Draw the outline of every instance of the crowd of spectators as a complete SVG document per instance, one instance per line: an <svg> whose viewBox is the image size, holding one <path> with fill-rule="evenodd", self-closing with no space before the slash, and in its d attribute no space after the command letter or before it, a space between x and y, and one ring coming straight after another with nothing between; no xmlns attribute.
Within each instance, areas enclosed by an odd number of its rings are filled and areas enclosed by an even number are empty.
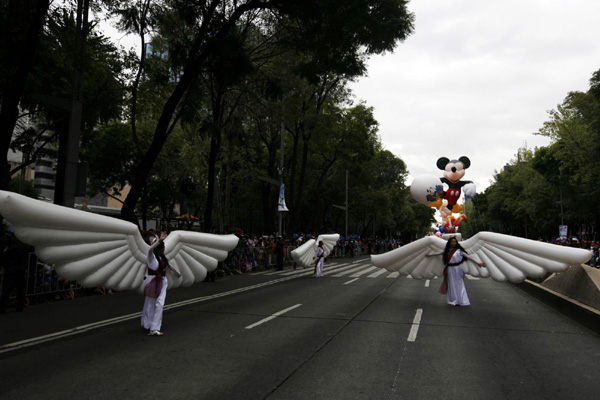
<svg viewBox="0 0 600 400"><path fill-rule="evenodd" d="M567 241L561 241L560 243L567 246L583 248L589 250L592 254L591 259L585 264L587 264L595 268L600 268L599 249L600 251L600 242L596 241L592 241L582 240L584 241L576 240L572 240Z"/></svg>
<svg viewBox="0 0 600 400"><path fill-rule="evenodd" d="M220 264L216 272L217 275L223 275L240 274L258 270L277 268L277 244L279 239L283 242L282 253L284 265L290 265L294 268L297 268L291 256L291 252L311 239L317 238L310 234L296 234L291 236L279 237L272 235L247 235L237 232L240 239L237 248L232 251L224 262ZM362 239L358 237L349 237L351 238L338 240L335 246L329 254L328 259L366 255L377 254L392 250L400 246L400 241L396 239Z"/></svg>
<svg viewBox="0 0 600 400"><path fill-rule="evenodd" d="M554 240L554 243L558 245L579 248L585 249L591 251L591 258L586 264L591 266L595 268L600 268L600 260L599 255L600 245L600 241L592 240L591 241L585 240L581 240L575 237L559 237Z"/></svg>

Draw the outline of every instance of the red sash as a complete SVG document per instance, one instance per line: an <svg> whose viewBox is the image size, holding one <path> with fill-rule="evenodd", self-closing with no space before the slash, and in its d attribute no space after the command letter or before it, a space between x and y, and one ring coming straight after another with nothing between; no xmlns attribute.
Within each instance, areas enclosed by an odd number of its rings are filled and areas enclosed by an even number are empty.
<svg viewBox="0 0 600 400"><path fill-rule="evenodd" d="M159 264L159 268L155 271L148 268L148 275L154 275L153 281L148 284L144 287L144 294L148 297L154 298L158 298L162 290L163 278L166 274L166 269L167 263L160 259Z"/></svg>
<svg viewBox="0 0 600 400"><path fill-rule="evenodd" d="M460 264L449 263L449 262L453 255L453 254L459 249L455 248L448 251L447 257L448 263L445 267L443 271L443 281L438 291L438 293L443 294L447 294L448 286L448 266L454 266Z"/></svg>

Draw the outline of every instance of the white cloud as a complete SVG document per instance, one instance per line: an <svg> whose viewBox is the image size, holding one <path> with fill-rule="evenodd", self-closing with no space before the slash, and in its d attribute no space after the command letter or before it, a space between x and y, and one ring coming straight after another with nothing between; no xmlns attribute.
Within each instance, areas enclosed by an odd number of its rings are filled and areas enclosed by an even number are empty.
<svg viewBox="0 0 600 400"><path fill-rule="evenodd" d="M600 12L600 2L589 0L520 1L516 0L412 0L407 7L416 14L415 32L391 54L373 57L369 62L368 75L351 86L358 100L364 100L375 109L375 116L380 124L380 136L384 146L405 161L412 176L439 173L435 165L440 155L455 159L466 154L473 162L464 179L475 181L479 192L488 187L495 171L501 170L524 145L530 148L549 144L548 139L533 135L547 119L547 111L556 107L570 91L586 91L592 73L600 68L600 26L596 19Z"/></svg>

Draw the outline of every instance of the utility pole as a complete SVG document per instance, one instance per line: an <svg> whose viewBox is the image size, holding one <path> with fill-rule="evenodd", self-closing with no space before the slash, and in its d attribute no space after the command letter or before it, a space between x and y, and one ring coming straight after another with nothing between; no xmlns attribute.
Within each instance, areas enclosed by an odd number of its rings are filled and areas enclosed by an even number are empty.
<svg viewBox="0 0 600 400"><path fill-rule="evenodd" d="M344 236L347 241L348 233L348 210L349 206L348 201L348 187L349 171L350 170L346 169L346 177L345 182L346 186L345 191L345 206L335 205L335 204L332 206L345 211L345 234Z"/></svg>
<svg viewBox="0 0 600 400"><path fill-rule="evenodd" d="M284 176L284 138L285 126L283 118L283 114L281 118L280 139L280 156L279 179L279 185L280 191L283 184ZM278 211L278 235L281 235L283 237L282 227L283 211Z"/></svg>
<svg viewBox="0 0 600 400"><path fill-rule="evenodd" d="M280 165L278 169L279 177L279 181L268 177L258 176L258 179L264 181L273 185L277 186L280 191L284 180L285 171L284 170L284 139L285 127L284 122L282 117L280 132ZM283 222L282 224L283 214L286 211L280 211L278 208L278 230L277 235L283 236ZM279 195L280 192L278 192L278 197Z"/></svg>
<svg viewBox="0 0 600 400"><path fill-rule="evenodd" d="M345 201L345 236L347 239L348 235L348 210L349 206L348 201L348 187L349 175L349 171L350 170L346 169L346 182Z"/></svg>

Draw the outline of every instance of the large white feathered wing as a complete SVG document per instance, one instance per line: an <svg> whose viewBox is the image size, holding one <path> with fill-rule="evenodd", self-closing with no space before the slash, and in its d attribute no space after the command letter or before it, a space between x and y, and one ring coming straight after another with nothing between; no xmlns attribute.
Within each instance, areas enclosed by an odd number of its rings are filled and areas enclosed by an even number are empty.
<svg viewBox="0 0 600 400"><path fill-rule="evenodd" d="M146 268L146 260L149 247L143 240L138 229L134 224L121 220L47 203L9 192L0 191L0 214L10 222L16 236L23 242L33 246L40 260L53 265L61 278L76 281L86 287L100 286L117 290L142 290ZM224 236L190 232L174 231L165 239L165 253L171 264L181 272L181 278L169 270L168 275L169 287L188 286L205 278L207 271L214 270L218 262L226 258L227 252L237 246L238 238L232 234Z"/></svg>
<svg viewBox="0 0 600 400"><path fill-rule="evenodd" d="M476 255L486 264L486 269L479 268L472 262L466 264L465 271L474 276L485 276L489 274L494 280L500 281L521 282L528 278L537 278L542 277L549 272L559 272L564 271L572 265L579 265L589 260L592 255L588 250L563 246L512 236L489 232L481 232L460 244L470 253Z"/></svg>
<svg viewBox="0 0 600 400"><path fill-rule="evenodd" d="M233 234L227 235L218 235L187 231L172 231L165 240L165 255L169 261L170 265L174 267L181 273L180 278L172 272L168 277L169 287L188 286L205 279L207 272L215 270L219 261L226 260L229 251L234 249L238 245L239 238Z"/></svg>
<svg viewBox="0 0 600 400"><path fill-rule="evenodd" d="M319 240L324 242L323 248L325 252L325 257L327 257L336 244L339 238L339 234L324 234L318 236L317 240L311 239L301 246L291 252L292 257L296 263L302 266L307 267L313 264L315 260L314 259L318 246Z"/></svg>
<svg viewBox="0 0 600 400"><path fill-rule="evenodd" d="M480 268L473 261L467 260L462 264L464 272L473 276L486 278L491 277L497 281L521 282L527 278L535 278L544 276L548 272L558 272L566 270L570 265L577 265L585 262L592 256L588 250L567 247L511 236L490 232L480 232L471 238L462 242L461 246L469 253L485 263L486 268ZM404 275L410 275L415 278L429 278L442 275L444 267L440 257L423 257L428 253L443 250L447 241L431 236L416 241L400 248L384 254L371 256L371 261L375 266L393 271L397 271Z"/></svg>
<svg viewBox="0 0 600 400"><path fill-rule="evenodd" d="M371 262L376 266L380 268L384 268L390 271L396 271L403 275L410 275L416 279L425 278L431 279L435 276L442 276L444 266L440 257L432 257L426 258L424 254L436 252L445 249L446 241L435 236L428 236L383 254L371 256Z"/></svg>

